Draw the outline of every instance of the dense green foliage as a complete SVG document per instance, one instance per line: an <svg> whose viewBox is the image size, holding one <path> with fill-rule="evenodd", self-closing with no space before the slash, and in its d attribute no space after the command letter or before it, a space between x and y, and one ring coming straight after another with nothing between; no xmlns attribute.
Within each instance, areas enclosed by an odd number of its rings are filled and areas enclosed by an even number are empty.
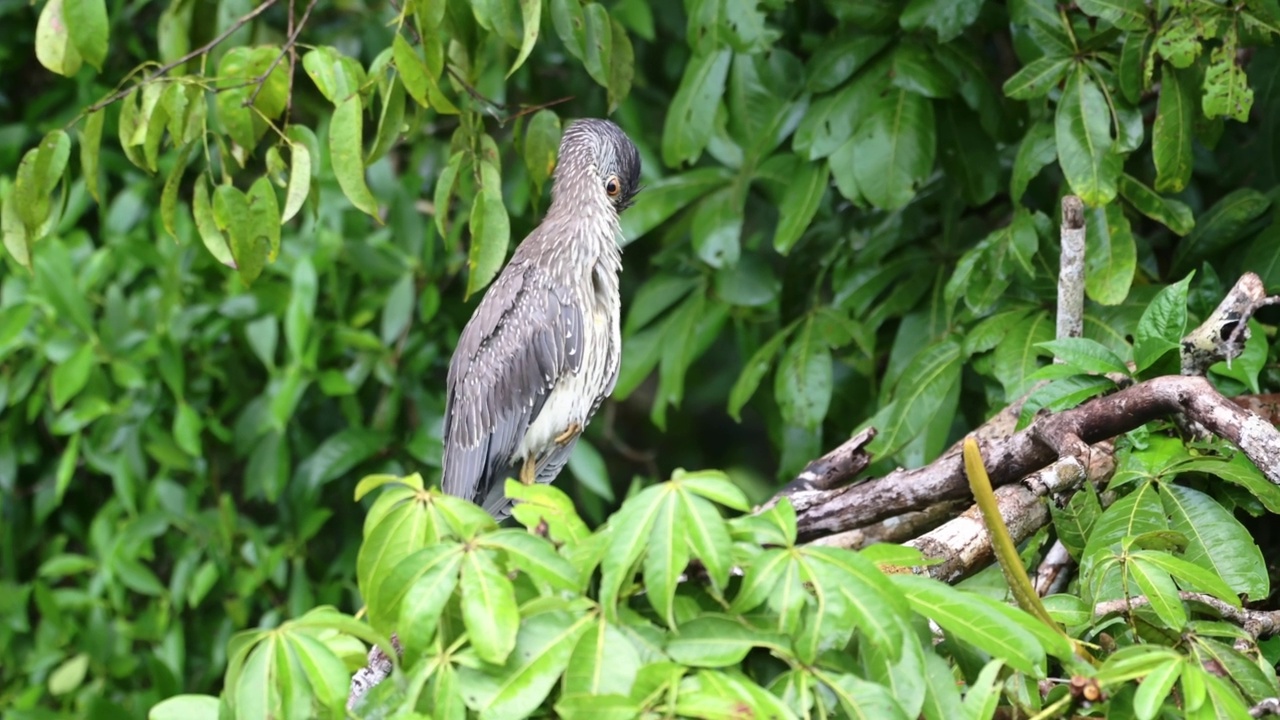
<svg viewBox="0 0 1280 720"><path fill-rule="evenodd" d="M894 549L856 555L796 546L786 513L724 521L710 501L741 510L859 426L875 424L877 468L920 464L1043 378L1029 409L1065 407L1114 387L1096 374L1135 361L1139 378L1177 371L1176 342L1247 268L1280 287L1280 240L1272 206L1280 173L1275 2L972 0L618 0L416 0L412 3L50 0L34 5L0 2L0 233L0 706L8 717L141 717L166 696L224 691L247 716L339 705L367 641L410 619L406 673L426 694L398 684L383 699L453 718L462 707L429 700L455 682L475 710L494 702L513 647L538 649L537 682L511 707L572 709L582 691L611 694L621 717L636 708L704 717L725 695L816 714L868 702L911 716L954 694L958 672L974 717L989 717L998 700L1037 708L1037 676L1094 671L1065 659L1056 637L1013 610L920 578L884 578L874 562L909 563ZM514 243L539 221L562 124L581 115L614 117L641 147L646 188L626 215L624 366L617 392L559 482L586 522L578 528L563 497L543 495L574 528L558 548L529 533L492 529L474 509L427 491L438 471L444 369L458 331ZM1085 564L1073 596L1099 601L1134 591L1167 601L1097 626L1069 595L1050 607L1074 637L1115 640L1098 680L1119 705L1151 718L1178 681L1188 716L1211 716L1277 693L1269 662L1230 649L1231 627L1191 618L1173 587L1269 597L1267 572L1236 512L1262 514L1280 506L1247 462L1194 456L1150 427L1126 441L1120 500L1105 513L1087 492L1055 515L1056 532ZM1087 341L1052 345L1058 198L1070 190L1089 202ZM1227 393L1276 389L1270 334L1259 324L1245 357L1211 375ZM589 633L634 662L634 682L592 686L573 670ZM379 594L423 577L458 577L410 607ZM638 549L625 541L697 520L708 534ZM406 479L357 504L350 501L356 479L376 472ZM685 558L698 557L710 578L674 586ZM660 485L677 467L725 469ZM975 577L971 589L1001 594L994 574ZM492 587L504 604L475 607L474 594ZM1227 670L1231 683L1193 663L1209 656ZM692 648L690 622L718 646ZM934 648L924 615L950 634ZM645 596L632 597L632 569L642 568ZM1232 567L1205 550L1227 543ZM1238 484L1202 484L1206 471ZM1052 353L1070 362L1041 371Z"/></svg>

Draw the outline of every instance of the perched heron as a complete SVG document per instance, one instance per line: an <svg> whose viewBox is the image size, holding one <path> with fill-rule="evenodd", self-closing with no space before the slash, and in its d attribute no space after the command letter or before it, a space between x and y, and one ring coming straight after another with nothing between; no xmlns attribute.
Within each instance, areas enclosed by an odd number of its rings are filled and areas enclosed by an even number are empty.
<svg viewBox="0 0 1280 720"><path fill-rule="evenodd" d="M631 205L638 188L640 159L634 144L618 126L608 120L586 119L573 122L563 133L552 186L552 201L541 224L520 244L465 326L449 367L444 425L443 491L478 503L499 520L509 515L511 502L505 497L503 483L517 469L524 484L551 482L562 470L583 430L615 385L620 363L619 214Z"/></svg>

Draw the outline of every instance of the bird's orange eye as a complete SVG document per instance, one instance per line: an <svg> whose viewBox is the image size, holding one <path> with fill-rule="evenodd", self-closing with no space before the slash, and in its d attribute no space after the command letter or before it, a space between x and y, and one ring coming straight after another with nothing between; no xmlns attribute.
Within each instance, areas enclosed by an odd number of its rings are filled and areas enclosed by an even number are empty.
<svg viewBox="0 0 1280 720"><path fill-rule="evenodd" d="M621 185L616 175L612 175L606 180L605 187L606 193L611 197L617 197L621 191Z"/></svg>

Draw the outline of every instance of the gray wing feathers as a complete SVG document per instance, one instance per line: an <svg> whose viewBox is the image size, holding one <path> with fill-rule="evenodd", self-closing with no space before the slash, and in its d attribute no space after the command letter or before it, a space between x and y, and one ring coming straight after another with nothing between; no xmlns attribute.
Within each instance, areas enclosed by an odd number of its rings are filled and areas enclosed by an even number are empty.
<svg viewBox="0 0 1280 720"><path fill-rule="evenodd" d="M552 387L566 371L578 371L582 354L582 318L536 265L512 261L491 286L461 336L449 368L446 404L443 491L478 502L486 501L495 484L501 498L501 482L510 469L509 462L533 419L538 415Z"/></svg>

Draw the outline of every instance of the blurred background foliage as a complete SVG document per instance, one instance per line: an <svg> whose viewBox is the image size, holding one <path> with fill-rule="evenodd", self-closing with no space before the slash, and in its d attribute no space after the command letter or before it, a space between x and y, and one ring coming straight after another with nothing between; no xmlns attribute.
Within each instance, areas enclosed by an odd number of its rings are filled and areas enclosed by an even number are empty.
<svg viewBox="0 0 1280 720"><path fill-rule="evenodd" d="M1191 318L1203 317L1245 267L1280 286L1280 227L1274 223L1279 55L1268 43L1280 24L1276 2L1051 2L1047 0L688 0L684 2L533 0L253 3L249 0L0 0L0 186L5 252L0 278L0 699L7 717L141 717L155 701L181 691L217 691L233 631L277 624L320 604L359 609L354 573L364 509L350 500L355 479L370 472L438 474L443 379L455 337L507 253L541 218L560 128L576 116L612 116L641 148L646 188L624 219L624 364L619 386L560 481L590 524L600 524L623 497L681 467L723 468L754 502L861 425L876 424L878 466L919 465L1028 388L1052 338L1059 196L1072 190L1090 203L1087 334L1127 360L1140 313L1159 289L1192 271ZM1275 370L1260 351L1214 376L1227 391L1276 387ZM1056 408L1103 390L1078 383L1041 395L1039 405ZM126 93L163 63L167 76ZM297 72L285 52L296 26ZM174 63L225 34L208 52Z"/></svg>

